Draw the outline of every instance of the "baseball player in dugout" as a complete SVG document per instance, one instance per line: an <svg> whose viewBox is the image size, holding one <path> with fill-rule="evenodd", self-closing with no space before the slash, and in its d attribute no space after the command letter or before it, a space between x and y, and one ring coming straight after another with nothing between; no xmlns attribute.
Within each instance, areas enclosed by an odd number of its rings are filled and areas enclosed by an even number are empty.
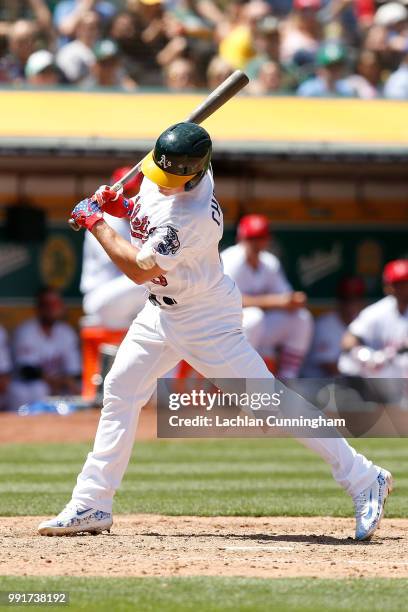
<svg viewBox="0 0 408 612"><path fill-rule="evenodd" d="M307 296L302 292L294 291L287 280L277 257L267 250L271 239L268 220L264 215L251 214L243 217L238 226L238 244L227 249L221 254L225 273L235 281L242 294L243 306L243 329L250 343L263 357L277 362L276 371L278 377L293 378L297 376L311 341L313 326L312 316L305 307Z"/></svg>
<svg viewBox="0 0 408 612"><path fill-rule="evenodd" d="M210 165L212 146L210 137L205 129L193 123L181 122L167 129L159 136L154 149L142 162L143 179L138 196L129 200L106 186L100 187L94 195L76 205L72 212L72 219L92 234L116 265L136 284L144 284L149 292L149 299L132 324L118 351L112 368L105 380L103 406L93 449L87 458L69 502L58 516L39 524L39 533L43 535L62 535L83 532L98 533L111 528L113 497L121 482L130 458L140 411L154 392L158 378L184 359L206 378L246 380L249 385L260 379L273 381L273 376L260 356L248 341L242 329L242 297L234 281L224 273L218 250L223 231L222 211L214 195L214 182ZM338 435L332 438L301 438L301 442L319 455L330 465L334 478L354 500L356 515L356 539L369 539L378 527L387 497L392 487L392 475L355 451L344 438ZM130 218L131 242L125 241L104 219L105 211L113 216Z"/></svg>
<svg viewBox="0 0 408 612"><path fill-rule="evenodd" d="M364 307L364 298L365 288L364 281L359 277L344 277L339 282L336 289L337 301L337 306L335 310L320 315L316 321L313 340L302 370L302 376L312 378L324 378L338 375L338 361L342 348L342 341L348 327Z"/></svg>
<svg viewBox="0 0 408 612"><path fill-rule="evenodd" d="M129 327L132 321L145 304L147 297L147 289L142 285L138 285L127 276L116 266L103 248L93 237L90 232L86 232L84 240L83 261L80 289L83 294L83 309L89 324L102 326L109 329L125 329ZM130 230L129 217L116 217L105 213L105 221L120 235L128 241L130 240ZM143 175L139 174L127 182L124 188L124 195L130 198L138 193ZM117 183L131 168L124 167L116 169L111 178L111 184Z"/></svg>
<svg viewBox="0 0 408 612"><path fill-rule="evenodd" d="M372 378L376 377L385 378L406 378L408 374L408 259L390 261L385 267L383 273L383 281L385 297L362 310L359 315L349 326L344 336L342 343L344 351L339 360L339 369L343 374L354 375Z"/></svg>
<svg viewBox="0 0 408 612"><path fill-rule="evenodd" d="M44 401L50 395L76 395L79 391L79 382L81 370L81 363L77 336L73 328L65 320L65 306L59 291L51 287L44 287L38 292L36 304L36 316L20 324L15 330L12 345L12 351L15 368L15 374L8 390L9 396L8 401L12 410L16 410L25 403Z"/></svg>

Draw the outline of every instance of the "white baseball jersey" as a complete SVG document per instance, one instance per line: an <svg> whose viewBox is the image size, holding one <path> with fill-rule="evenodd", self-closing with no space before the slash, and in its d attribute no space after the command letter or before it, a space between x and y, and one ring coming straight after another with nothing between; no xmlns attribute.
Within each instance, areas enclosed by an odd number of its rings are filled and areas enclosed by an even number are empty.
<svg viewBox="0 0 408 612"><path fill-rule="evenodd" d="M236 283L242 294L250 295L279 294L293 291L285 276L280 263L277 257L271 253L266 251L261 252L259 258L259 264L257 270L250 266L247 261L243 244L238 244L228 248L221 253L221 256L225 273L231 277Z"/></svg>
<svg viewBox="0 0 408 612"><path fill-rule="evenodd" d="M90 232L85 232L84 246L83 251L83 262L80 286L80 290L84 295L97 288L101 287L103 284L123 275L123 274L111 260L103 248ZM104 213L104 217L107 223L119 234L128 241L130 240L130 228L128 219L118 218Z"/></svg>
<svg viewBox="0 0 408 612"><path fill-rule="evenodd" d="M10 372L12 367L9 349L8 346L8 339L7 334L4 328L0 326L0 374L2 374Z"/></svg>
<svg viewBox="0 0 408 612"><path fill-rule="evenodd" d="M195 303L197 295L205 295L207 291L221 285L231 289L233 283L224 275L218 250L218 244L222 236L223 228L223 218L221 209L213 194L214 184L211 172L208 173L194 190L171 196L160 195L158 186L145 177L138 195L133 199L134 207L130 222L132 243L144 251L153 250L157 264L164 270L165 274L144 284L151 294L155 295L161 305L169 305Z"/></svg>
<svg viewBox="0 0 408 612"><path fill-rule="evenodd" d="M57 322L52 326L50 335L46 334L37 319L31 319L19 325L15 331L13 342L13 352L16 366L30 366L41 367L46 375L78 375L81 370L80 357L78 347L78 339L73 329L67 324L63 322Z"/></svg>
<svg viewBox="0 0 408 612"><path fill-rule="evenodd" d="M327 376L327 372L321 367L321 364L328 363L337 363L339 357L341 352L341 342L344 334L347 328L337 312L333 311L322 315L317 318L315 325L315 331L311 347L302 372L306 377L323 377Z"/></svg>
<svg viewBox="0 0 408 612"><path fill-rule="evenodd" d="M390 295L369 306L362 310L358 316L350 325L348 329L354 335L361 339L362 343L375 350L380 350L388 347L399 348L406 345L408 341L408 307L402 315L398 309L396 298Z"/></svg>

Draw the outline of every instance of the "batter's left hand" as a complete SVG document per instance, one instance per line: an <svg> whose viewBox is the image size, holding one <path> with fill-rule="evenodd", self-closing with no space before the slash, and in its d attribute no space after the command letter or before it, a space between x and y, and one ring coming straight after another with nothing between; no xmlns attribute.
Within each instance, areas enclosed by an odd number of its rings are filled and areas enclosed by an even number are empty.
<svg viewBox="0 0 408 612"><path fill-rule="evenodd" d="M75 221L78 226L91 230L94 226L99 220L103 219L103 213L101 209L97 203L90 198L86 198L77 204L74 208L71 214L71 218Z"/></svg>

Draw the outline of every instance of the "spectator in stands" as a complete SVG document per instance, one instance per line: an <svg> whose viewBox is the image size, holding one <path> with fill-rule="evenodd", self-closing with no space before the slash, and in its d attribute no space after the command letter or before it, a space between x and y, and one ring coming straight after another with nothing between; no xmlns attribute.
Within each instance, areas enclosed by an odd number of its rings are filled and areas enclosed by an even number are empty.
<svg viewBox="0 0 408 612"><path fill-rule="evenodd" d="M177 5L174 10L164 14L163 25L164 23L164 32L168 39L168 42L157 55L157 61L164 69L175 60L180 58L192 60L195 65L195 81L197 86L205 87L206 83L205 77L209 63L216 53L216 46L212 38L212 31L207 25L204 29L200 29L197 21L188 19L190 11L187 7L187 13L183 10L177 11ZM197 27L192 27L194 22Z"/></svg>
<svg viewBox="0 0 408 612"><path fill-rule="evenodd" d="M407 39L407 46L400 65L396 71L391 74L385 84L384 91L385 98L404 100L408 100L408 37Z"/></svg>
<svg viewBox="0 0 408 612"><path fill-rule="evenodd" d="M135 72L129 71L141 85L152 86L158 86L163 85L164 76L161 69L169 61L159 61L160 52L166 47L172 37L167 30L166 15L161 0L127 0L126 4L127 14L131 16L135 30L135 34L131 45L127 46L126 52L135 67ZM117 38L113 31L111 37L116 40L122 50L121 39Z"/></svg>
<svg viewBox="0 0 408 612"><path fill-rule="evenodd" d="M376 25L384 28L386 32L387 45L390 50L397 52L403 52L407 44L408 32L408 9L404 4L397 2L389 2L379 7L375 14L374 21Z"/></svg>
<svg viewBox="0 0 408 612"><path fill-rule="evenodd" d="M133 79L125 72L117 44L113 41L106 39L97 43L94 48L95 63L91 66L91 76L83 81L83 87L88 88L117 88L128 91L134 90L137 86Z"/></svg>
<svg viewBox="0 0 408 612"><path fill-rule="evenodd" d="M56 29L62 38L62 42L66 42L75 37L78 25L82 20L85 14L92 10L96 11L104 24L108 24L116 12L116 8L113 3L105 0L60 0L55 7L53 18Z"/></svg>
<svg viewBox="0 0 408 612"><path fill-rule="evenodd" d="M212 27L208 20L201 14L200 8L200 4L192 0L177 0L179 1L170 3L168 9L168 13L172 18L176 20L179 25L179 33L189 37L205 39L212 37ZM201 9L203 5L201 2Z"/></svg>
<svg viewBox="0 0 408 612"><path fill-rule="evenodd" d="M342 340L342 346L344 353L339 360L339 369L342 373L367 377L374 377L407 378L408 372L408 259L390 261L384 268L383 279L385 297L362 310L359 315L349 326Z"/></svg>
<svg viewBox="0 0 408 612"><path fill-rule="evenodd" d="M0 74L3 81L13 83L20 83L24 81L25 77L25 66L28 59L35 50L38 33L38 29L35 23L25 20L19 20L10 27L8 35L8 44L9 52L1 61Z"/></svg>
<svg viewBox="0 0 408 612"><path fill-rule="evenodd" d="M225 250L221 255L225 271L236 283L242 294L243 302L243 326L248 339L260 354L265 357L278 356L278 376L289 378L297 376L311 341L313 325L312 317L305 307L307 299L303 292L294 291L285 276L280 263L276 256L266 250L270 240L268 219L262 215L253 214L242 217L238 227L238 244Z"/></svg>
<svg viewBox="0 0 408 612"><path fill-rule="evenodd" d="M382 70L378 54L369 50L363 50L359 55L356 66L356 74L349 76L347 80L359 98L368 99L372 99L381 96L383 91L382 76Z"/></svg>
<svg viewBox="0 0 408 612"><path fill-rule="evenodd" d="M259 72L263 64L267 62L279 62L280 58L280 33L278 20L274 17L269 15L258 23L254 36L253 45L255 54L245 67L245 72L251 80L255 79L259 76Z"/></svg>
<svg viewBox="0 0 408 612"><path fill-rule="evenodd" d="M86 323L111 329L127 329L136 315L144 306L146 299L146 290L142 285L137 285L121 272L113 263L104 250L90 232L85 232L82 271L80 288L83 295L83 309L88 319ZM130 227L128 218L118 218L104 213L107 223L124 238L130 242ZM138 175L126 183L124 189L125 195L129 198L135 196L139 191L141 175ZM110 183L112 185L122 178L130 169L129 167L118 168L113 174Z"/></svg>
<svg viewBox="0 0 408 612"><path fill-rule="evenodd" d="M328 97L332 96L351 97L355 97L356 93L353 87L344 76L346 71L346 53L343 45L335 42L329 42L323 44L318 51L316 60L318 68L315 77L307 80L298 87L297 95L308 97Z"/></svg>
<svg viewBox="0 0 408 612"><path fill-rule="evenodd" d="M35 317L21 324L15 331L12 346L12 350L15 369L15 377L10 386L9 396L11 409L15 409L24 404L37 401L43 401L49 395L67 395L79 393L79 376L81 370L77 336L71 326L63 321L65 310L62 299L58 291L49 287L41 289L37 297L36 312Z"/></svg>
<svg viewBox="0 0 408 612"><path fill-rule="evenodd" d="M258 78L250 83L248 87L248 93L255 95L266 95L276 93L283 91L282 84L282 76L280 67L278 62L269 61L262 64L259 73Z"/></svg>
<svg viewBox="0 0 408 612"><path fill-rule="evenodd" d="M294 0L293 11L282 25L281 32L281 60L286 63L291 62L297 52L306 52L313 57L316 53L322 40L322 28L318 16L318 12L321 7L320 0Z"/></svg>
<svg viewBox="0 0 408 612"><path fill-rule="evenodd" d="M336 310L323 314L317 318L311 347L302 370L302 376L309 377L322 378L336 376L338 372L337 364L341 351L342 340L347 328L363 308L363 303L365 288L362 279L358 277L346 277L341 280L337 287L337 305Z"/></svg>
<svg viewBox="0 0 408 612"><path fill-rule="evenodd" d="M229 31L226 32L219 45L219 55L235 69L242 69L255 55L254 43L255 33L259 22L270 13L270 5L262 0L250 0L248 3L237 1L233 3L235 10L234 20L229 27Z"/></svg>
<svg viewBox="0 0 408 612"><path fill-rule="evenodd" d="M208 89L213 90L223 82L227 78L232 74L233 70L232 68L224 59L217 55L211 61L208 67L207 72L207 85Z"/></svg>
<svg viewBox="0 0 408 612"><path fill-rule="evenodd" d="M195 65L191 59L184 58L174 59L166 68L165 73L165 85L170 91L179 92L196 89L197 85L195 70Z"/></svg>
<svg viewBox="0 0 408 612"><path fill-rule="evenodd" d="M115 42L119 48L125 70L134 81L140 84L161 84L161 80L158 80L159 69L155 61L150 66L150 60L146 71L146 54L150 54L150 50L142 43L140 35L140 28L137 27L137 21L132 13L123 11L117 14L113 20L109 32L109 38ZM146 73L150 75L150 79L145 80Z"/></svg>
<svg viewBox="0 0 408 612"><path fill-rule="evenodd" d="M89 11L81 14L81 17L77 19L75 32L76 38L61 48L57 55L57 63L69 83L77 83L87 77L91 73L91 68L95 61L95 57L93 49L101 34L100 17L96 11Z"/></svg>
<svg viewBox="0 0 408 612"><path fill-rule="evenodd" d="M7 334L4 328L0 326L0 412L9 409L8 400L8 390L10 382L10 376L12 368L10 353L9 351Z"/></svg>
<svg viewBox="0 0 408 612"><path fill-rule="evenodd" d="M162 46L163 34L165 28L164 24L165 10L162 0L138 0L138 2L129 2L129 8L136 3L136 12L144 27L143 31L141 33L142 42L146 45L154 45L158 43ZM135 10L134 5L132 10Z"/></svg>
<svg viewBox="0 0 408 612"><path fill-rule="evenodd" d="M48 50L39 50L32 54L28 59L25 69L25 74L28 84L37 87L52 87L61 83L61 74L55 62L54 57Z"/></svg>

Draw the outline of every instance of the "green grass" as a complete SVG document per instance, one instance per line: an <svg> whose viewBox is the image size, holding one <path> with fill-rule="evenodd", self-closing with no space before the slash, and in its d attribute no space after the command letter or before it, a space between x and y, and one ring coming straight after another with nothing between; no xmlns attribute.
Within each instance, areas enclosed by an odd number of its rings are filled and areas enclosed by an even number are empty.
<svg viewBox="0 0 408 612"><path fill-rule="evenodd" d="M90 578L11 578L0 578L0 590L41 591L67 591L70 596L70 606L42 608L49 610L73 610L82 609L115 612L131 610L141 612L261 612L269 611L280 612L337 612L353 610L357 612L393 612L406 610L406 595L408 587L408 580L402 579L389 580L385 579L336 580L308 579L277 579L273 580L238 578L173 578L169 579L147 578L120 579L108 578L103 580ZM40 609L31 605L29 609ZM11 609L0 606L4 610Z"/></svg>
<svg viewBox="0 0 408 612"><path fill-rule="evenodd" d="M161 441L137 443L123 484L116 498L115 512L141 512L171 514L212 515L318 515L351 516L353 512L350 498L333 481L328 468L319 458L292 440L252 440L179 441L175 442ZM12 445L0 446L0 515L55 514L68 501L78 473L90 448L87 444L53 445ZM353 444L376 462L393 471L398 487L387 506L387 516L408 517L408 478L407 473L408 447L404 439L353 440Z"/></svg>

